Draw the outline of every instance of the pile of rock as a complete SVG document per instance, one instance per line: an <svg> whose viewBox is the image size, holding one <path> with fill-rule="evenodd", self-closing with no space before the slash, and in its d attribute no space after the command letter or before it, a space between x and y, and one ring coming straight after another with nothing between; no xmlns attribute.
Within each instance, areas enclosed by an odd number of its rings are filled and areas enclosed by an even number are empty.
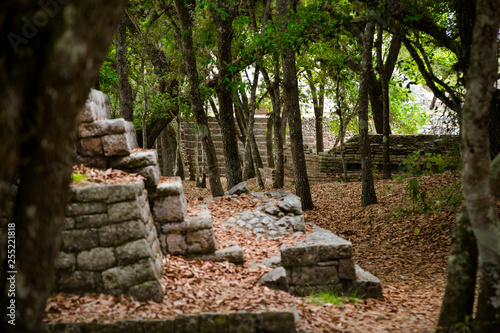
<svg viewBox="0 0 500 333"><path fill-rule="evenodd" d="M289 235L296 232L305 232L305 224L301 206L300 198L294 195L289 191L275 191L266 193L260 192L254 192L250 194L251 199L256 202L261 201L262 205L257 206L253 211L247 210L225 220L227 224L233 227L242 227L254 231L258 237L279 237L285 235Z"/></svg>
<svg viewBox="0 0 500 333"><path fill-rule="evenodd" d="M352 244L342 238L335 235L329 231L316 226L314 232L307 235L305 240L294 245L282 245L280 249L280 257L268 260L268 264L278 267L263 276L259 283L274 289L284 290L299 296L308 295L312 292L325 291L334 291L344 293L355 293L359 297L366 297L383 299L380 281L372 275L364 271L355 264L352 258Z"/></svg>
<svg viewBox="0 0 500 333"><path fill-rule="evenodd" d="M154 186L158 183L160 176L157 154L154 150L136 152L132 151L138 147L134 124L121 118L119 119L110 119L110 108L107 96L103 93L97 90L92 89L82 112L78 133L79 138L76 149L77 155L77 162L87 166L102 169L113 168L140 174L146 178L146 187Z"/></svg>
<svg viewBox="0 0 500 333"><path fill-rule="evenodd" d="M147 194L142 180L131 184L101 184L81 182L70 187L70 199L67 209L64 230L62 234L62 247L56 261L58 291L80 294L87 293L127 294L139 300L153 300L161 303L163 294L160 282L162 271L162 255L154 223L150 212Z"/></svg>

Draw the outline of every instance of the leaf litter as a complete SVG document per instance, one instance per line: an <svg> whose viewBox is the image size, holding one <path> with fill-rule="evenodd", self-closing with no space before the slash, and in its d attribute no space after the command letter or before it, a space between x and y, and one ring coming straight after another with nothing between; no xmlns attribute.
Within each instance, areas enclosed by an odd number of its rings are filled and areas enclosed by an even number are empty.
<svg viewBox="0 0 500 333"><path fill-rule="evenodd" d="M299 314L298 329L310 332L433 332L438 316L446 279L447 258L453 229L460 204L439 207L431 211L420 211L404 191L409 179L376 180L375 184L379 204L360 207L361 182L333 182L310 186L315 208L304 213L306 222L312 222L352 242L354 262L381 279L385 301L370 299L336 306L331 304L315 305L306 298L295 297L283 292L255 285L261 276L272 269L261 264L262 260L278 255L280 244L294 244L305 236L286 237L279 239L257 238L253 232L229 226L223 221L238 212L253 209L259 204L246 194L234 199L228 196L211 199L209 190L195 187L194 182L183 181L185 195L188 200L188 213L196 211L198 205L206 204L209 208L219 249L233 246L237 242L244 250L246 261L244 265L187 259L181 256L164 256L162 286L164 293L163 303L139 302L123 295L116 297L102 294L77 296L57 294L47 300L44 322L109 322L126 319L152 319L171 318L179 314L199 314L204 312L269 311L293 310ZM429 201L440 195L435 192L460 183L459 172L418 177L420 188L430 193ZM295 192L289 183L286 188ZM306 233L313 229L308 226Z"/></svg>

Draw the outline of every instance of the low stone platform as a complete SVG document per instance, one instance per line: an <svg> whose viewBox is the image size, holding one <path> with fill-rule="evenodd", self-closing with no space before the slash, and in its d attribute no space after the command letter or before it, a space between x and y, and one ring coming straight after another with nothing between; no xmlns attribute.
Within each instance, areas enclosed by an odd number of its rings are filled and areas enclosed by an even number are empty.
<svg viewBox="0 0 500 333"><path fill-rule="evenodd" d="M145 332L150 333L213 333L230 332L253 333L289 333L296 332L293 312L281 311L283 312L263 312L251 313L242 311L240 312L227 314L219 313L204 313L200 315L178 315L174 319L152 320L127 320L117 321L113 323L54 323L44 324L44 332L49 333L69 332L74 333L112 332L129 333Z"/></svg>
<svg viewBox="0 0 500 333"><path fill-rule="evenodd" d="M308 296L311 292L334 291L347 294L356 292L357 297L368 298L374 298L383 300L383 296L380 281L374 276L362 270L359 266L355 265L352 256L352 244L342 238L335 235L329 231L316 226L314 232L306 236L305 240L294 245L283 245L280 249L281 258L274 258L267 260L266 264L277 268L261 277L259 284L275 289L284 290L299 296Z"/></svg>
<svg viewBox="0 0 500 333"><path fill-rule="evenodd" d="M162 255L154 223L150 213L148 199L142 180L131 184L116 184L110 185L81 182L70 187L70 198L67 209L64 229L61 234L62 246L56 260L57 278L56 287L58 291L74 294L95 293L105 293L113 295L126 294L140 301L151 300L162 302L163 294L160 282L162 271Z"/></svg>

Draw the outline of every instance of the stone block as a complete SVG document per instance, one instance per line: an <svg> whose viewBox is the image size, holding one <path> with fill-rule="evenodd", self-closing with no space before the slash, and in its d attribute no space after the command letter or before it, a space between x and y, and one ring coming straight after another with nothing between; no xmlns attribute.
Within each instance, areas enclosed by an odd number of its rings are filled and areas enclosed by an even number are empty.
<svg viewBox="0 0 500 333"><path fill-rule="evenodd" d="M356 274L358 278L352 286L351 292L356 292L358 297L365 298L374 298L379 300L384 301L381 284L379 279L370 273L365 271L357 265L355 265Z"/></svg>
<svg viewBox="0 0 500 333"><path fill-rule="evenodd" d="M129 220L138 219L144 222L148 222L149 212L149 207L145 207L142 205L140 200L136 200L132 201L129 201L110 204L107 207L108 218L110 223L115 223Z"/></svg>
<svg viewBox="0 0 500 333"><path fill-rule="evenodd" d="M97 293L102 291L103 286L103 282L100 273L96 272L84 271L75 271L73 272L60 274L57 280L57 284L58 291L78 294L93 293Z"/></svg>
<svg viewBox="0 0 500 333"><path fill-rule="evenodd" d="M56 270L63 271L74 271L76 267L76 255L73 253L68 253L61 251L56 255L55 266Z"/></svg>
<svg viewBox="0 0 500 333"><path fill-rule="evenodd" d="M155 257L149 243L144 239L137 239L139 240L129 242L125 244L119 246L115 248L116 258L118 266L131 264L144 258Z"/></svg>
<svg viewBox="0 0 500 333"><path fill-rule="evenodd" d="M338 267L334 265L335 266L324 266L316 267L316 276L315 283L313 284L327 286L327 287L331 286L335 286L338 285L340 281L338 271Z"/></svg>
<svg viewBox="0 0 500 333"><path fill-rule="evenodd" d="M158 184L156 194L163 197L168 196L174 196L183 193L183 186L180 177L174 177L176 178L172 178L166 182L161 182L163 183Z"/></svg>
<svg viewBox="0 0 500 333"><path fill-rule="evenodd" d="M86 156L104 156L102 143L100 137L94 137L92 138L84 138L79 141L80 147L81 155Z"/></svg>
<svg viewBox="0 0 500 333"><path fill-rule="evenodd" d="M282 267L279 267L263 275L257 283L259 285L266 286L269 288L277 290L289 291L288 279L286 274L286 270Z"/></svg>
<svg viewBox="0 0 500 333"><path fill-rule="evenodd" d="M178 222L183 221L187 213L187 204L186 199L183 193L176 196L163 197L155 198L153 206L153 217L155 222L159 223L174 222Z"/></svg>
<svg viewBox="0 0 500 333"><path fill-rule="evenodd" d="M70 230L62 231L61 238L62 236L62 250L66 252L78 252L91 249L98 246L99 240L98 231L95 229L82 229L80 230Z"/></svg>
<svg viewBox="0 0 500 333"><path fill-rule="evenodd" d="M278 202L277 206L282 210L287 213L300 214L302 214L302 207L300 199L298 196L292 194L288 194L290 195L285 196L282 200Z"/></svg>
<svg viewBox="0 0 500 333"><path fill-rule="evenodd" d="M228 314L230 325L230 333L253 333L257 332L256 328L257 324L257 315L255 314L244 312L237 312Z"/></svg>
<svg viewBox="0 0 500 333"><path fill-rule="evenodd" d="M212 229L203 229L186 234L186 241L187 249L188 253L192 254L197 253L210 253L215 251L216 247L216 242L214 234Z"/></svg>
<svg viewBox="0 0 500 333"><path fill-rule="evenodd" d="M102 202L106 200L108 195L108 185L98 184L93 183L89 184L90 183L84 183L80 182L80 183L71 186L74 193L74 201L79 202Z"/></svg>
<svg viewBox="0 0 500 333"><path fill-rule="evenodd" d="M160 304L163 300L163 292L160 283L157 281L148 281L146 282L129 288L127 294L136 300L146 302L144 301L152 300Z"/></svg>
<svg viewBox="0 0 500 333"><path fill-rule="evenodd" d="M171 254L178 255L182 255L186 254L187 248L186 239L184 238L186 237L181 234L169 234L165 236L166 244L166 252Z"/></svg>
<svg viewBox="0 0 500 333"><path fill-rule="evenodd" d="M90 123L83 123L79 125L78 133L80 138L85 138L101 136L113 135L122 134L126 132L127 128L127 122L122 118L117 119L98 120Z"/></svg>
<svg viewBox="0 0 500 333"><path fill-rule="evenodd" d="M183 333L200 332L200 316L192 315L193 316L183 315L178 315L175 317L174 328L174 332Z"/></svg>
<svg viewBox="0 0 500 333"><path fill-rule="evenodd" d="M69 230L75 228L76 224L76 220L74 218L70 217L66 217L64 221L63 228L63 230Z"/></svg>
<svg viewBox="0 0 500 333"><path fill-rule="evenodd" d="M133 148L125 134L113 134L111 135L106 135L101 138L103 146L104 155L109 157L112 156L118 156L129 155Z"/></svg>
<svg viewBox="0 0 500 333"><path fill-rule="evenodd" d="M100 271L116 266L116 261L113 249L109 248L96 247L88 251L84 251L80 252L77 256L77 262L78 270L87 271Z"/></svg>
<svg viewBox="0 0 500 333"><path fill-rule="evenodd" d="M112 184L106 186L107 194L106 202L111 203L134 200L138 197L142 195L144 190L144 183L142 180L134 183L126 184Z"/></svg>
<svg viewBox="0 0 500 333"><path fill-rule="evenodd" d="M93 89L91 89L81 114L80 119L83 122L92 122L98 120L111 119L111 109L109 104L109 100L108 96L101 91Z"/></svg>
<svg viewBox="0 0 500 333"><path fill-rule="evenodd" d="M174 333L174 319L163 319L159 320L145 320L143 323L143 328L144 332L151 333Z"/></svg>
<svg viewBox="0 0 500 333"><path fill-rule="evenodd" d="M234 195L234 194L238 195L242 194L247 193L249 192L248 185L246 181L244 181L237 184L230 189L224 194L227 195Z"/></svg>
<svg viewBox="0 0 500 333"><path fill-rule="evenodd" d="M132 265L114 267L102 272L102 276L104 283L104 288L107 290L121 290L125 291L134 286L136 286L148 281L154 281L158 279L153 266L154 264L151 259L144 259Z"/></svg>
<svg viewBox="0 0 500 333"><path fill-rule="evenodd" d="M327 244L323 244L318 246L319 257L321 261L327 261L337 259L348 258L352 258L352 245L337 245Z"/></svg>
<svg viewBox="0 0 500 333"><path fill-rule="evenodd" d="M230 323L229 318L226 314L216 313L203 313L200 317L199 326L199 332L208 332L229 333L230 331Z"/></svg>
<svg viewBox="0 0 500 333"><path fill-rule="evenodd" d="M106 213L107 209L105 203L99 202L90 202L88 203L69 203L66 208L66 216L87 215L91 214L95 214Z"/></svg>
<svg viewBox="0 0 500 333"><path fill-rule="evenodd" d="M125 243L142 238L145 238L146 236L144 228L144 223L139 220L133 220L126 222L115 224L110 225L100 228L98 232L99 242L100 246L106 247L113 246L118 246Z"/></svg>
<svg viewBox="0 0 500 333"><path fill-rule="evenodd" d="M207 261L221 262L226 261L237 264L243 264L245 261L244 252L242 248L236 245L231 247L215 251L213 254L204 254L198 255L194 254L188 255L188 259L198 259L202 260Z"/></svg>
<svg viewBox="0 0 500 333"><path fill-rule="evenodd" d="M296 332L295 325L294 314L291 312L287 312L284 311L280 312L265 312L257 313L257 325L259 332L276 333L289 333Z"/></svg>
<svg viewBox="0 0 500 333"><path fill-rule="evenodd" d="M76 228L80 229L89 228L98 228L104 226L108 224L108 215L106 214L94 214L90 215L79 215L75 217L76 221Z"/></svg>
<svg viewBox="0 0 500 333"><path fill-rule="evenodd" d="M316 279L317 280L316 273L317 275L316 266L304 266L292 268L289 275L288 275L290 279L289 282L290 285L296 286L317 285Z"/></svg>
<svg viewBox="0 0 500 333"><path fill-rule="evenodd" d="M338 273L340 278L345 279L355 280L356 279L356 275L354 261L351 259L340 259L339 262L339 271Z"/></svg>
<svg viewBox="0 0 500 333"><path fill-rule="evenodd" d="M147 166L152 165L158 165L158 158L156 150L149 150L151 151L133 153L128 156L114 158L110 159L110 167L120 169L133 169Z"/></svg>
<svg viewBox="0 0 500 333"><path fill-rule="evenodd" d="M88 167L91 167L105 170L106 169L108 168L108 158L104 156L92 156L94 157L78 155L76 157L76 163L77 165L82 164Z"/></svg>
<svg viewBox="0 0 500 333"><path fill-rule="evenodd" d="M199 230L204 229L212 229L212 223L211 216L207 208L203 210L190 217L186 218L183 222L178 222L166 223L161 226L162 232L166 234L173 232L190 232Z"/></svg>
<svg viewBox="0 0 500 333"><path fill-rule="evenodd" d="M152 165L131 169L133 173L137 173L139 174L145 178L145 183L147 187L152 187L157 185L160 179L161 175L161 173L158 164L153 164L155 165Z"/></svg>
<svg viewBox="0 0 500 333"><path fill-rule="evenodd" d="M296 245L292 246L286 245L282 245L280 249L282 266L286 267L309 266L317 265L316 264L319 260L318 248L313 245Z"/></svg>

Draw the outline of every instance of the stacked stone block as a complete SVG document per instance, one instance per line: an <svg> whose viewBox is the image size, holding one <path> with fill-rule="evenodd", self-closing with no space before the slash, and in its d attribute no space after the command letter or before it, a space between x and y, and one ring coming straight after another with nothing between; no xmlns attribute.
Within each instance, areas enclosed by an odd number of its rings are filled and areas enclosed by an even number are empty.
<svg viewBox="0 0 500 333"><path fill-rule="evenodd" d="M56 261L58 291L76 294L90 293L127 294L139 300L153 300L161 303L163 295L160 283L162 271L162 255L154 223L150 212L147 193L143 181L129 184L116 184L110 185L90 183L81 183L70 186L70 199L67 208L64 230L62 232L62 246Z"/></svg>
<svg viewBox="0 0 500 333"><path fill-rule="evenodd" d="M286 270L290 291L295 294L300 294L304 292L309 295L310 291L332 288L332 287L340 291L350 287L356 278L355 267L352 257L352 244L349 242L323 229L307 236L305 241L292 246L284 245L280 248L281 256L281 264Z"/></svg>
<svg viewBox="0 0 500 333"><path fill-rule="evenodd" d="M153 205L153 213L154 219L157 224L161 247L164 253L168 253L176 255L197 255L214 253L217 247L216 241L214 236L211 217L206 206L201 206L199 211L191 214L187 217L187 206L186 199L183 192L183 187L180 178L173 178L168 181L158 184L155 193L151 194Z"/></svg>
<svg viewBox="0 0 500 333"><path fill-rule="evenodd" d="M146 186L151 187L157 185L161 176L158 163L158 156L156 150L144 151L136 152L126 156L116 157L110 159L109 162L111 168L123 170L130 173L137 173L145 177Z"/></svg>

